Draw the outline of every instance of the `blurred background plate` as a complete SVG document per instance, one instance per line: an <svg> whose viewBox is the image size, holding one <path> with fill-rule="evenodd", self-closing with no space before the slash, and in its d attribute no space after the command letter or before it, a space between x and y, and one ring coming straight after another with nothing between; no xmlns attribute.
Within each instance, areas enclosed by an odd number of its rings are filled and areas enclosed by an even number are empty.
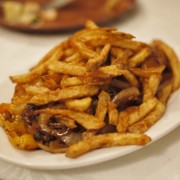
<svg viewBox="0 0 180 180"><path fill-rule="evenodd" d="M2 7L0 7L0 25L15 30L30 32L56 32L79 29L79 28L83 27L86 21L86 20L90 19L94 21L99 24L101 24L109 22L113 20L119 19L119 18L135 9L136 4L135 0L119 0L117 1L115 6L110 10L105 9L104 6L106 0L75 0L75 1L65 7L61 8L58 12L58 18L54 21L48 22L48 23L24 25L18 24L11 24L4 20L3 16ZM37 0L41 2L43 0Z"/></svg>

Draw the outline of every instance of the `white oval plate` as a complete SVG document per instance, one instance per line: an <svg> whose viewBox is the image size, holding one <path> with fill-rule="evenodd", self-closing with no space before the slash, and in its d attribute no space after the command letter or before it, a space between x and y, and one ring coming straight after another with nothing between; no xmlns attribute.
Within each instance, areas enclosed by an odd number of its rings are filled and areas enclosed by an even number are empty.
<svg viewBox="0 0 180 180"><path fill-rule="evenodd" d="M1 127L0 129L0 158L11 163L35 169L47 169L51 170L60 169L67 169L80 167L95 164L109 160L126 155L141 148L140 146L136 146L116 147L100 149L94 151L86 154L76 159L72 159L66 158L64 154L52 154L45 152L41 150L26 152L28 151L23 151L13 148L9 142L7 137L5 133ZM147 133L152 139L151 143L157 140L173 130L180 125L180 90L172 95L170 99L165 113L161 120L156 123ZM0 97L0 102L9 102L13 94L14 88L11 82L8 80L0 84L0 88L1 92Z"/></svg>

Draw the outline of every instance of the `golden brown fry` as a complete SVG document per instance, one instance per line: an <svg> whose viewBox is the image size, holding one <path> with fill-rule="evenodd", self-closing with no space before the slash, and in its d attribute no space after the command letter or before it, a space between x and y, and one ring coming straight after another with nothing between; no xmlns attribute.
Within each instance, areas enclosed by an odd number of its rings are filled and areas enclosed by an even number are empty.
<svg viewBox="0 0 180 180"><path fill-rule="evenodd" d="M69 110L52 109L48 109L49 108L45 109L39 110L36 112L53 114L61 115L65 117L71 118L72 119L88 130L96 130L101 128L105 125L104 122L100 121L99 119L94 116L90 115L86 113L73 111Z"/></svg>
<svg viewBox="0 0 180 180"><path fill-rule="evenodd" d="M128 61L126 60L134 53L129 49L123 49L115 47L112 47L110 53L115 59L111 61L111 65L112 64L124 63L124 60Z"/></svg>
<svg viewBox="0 0 180 180"><path fill-rule="evenodd" d="M180 87L180 65L179 60L173 49L170 47L165 43L159 40L153 41L153 44L156 45L162 49L166 55L168 59L172 70L173 76L173 91L174 91Z"/></svg>
<svg viewBox="0 0 180 180"><path fill-rule="evenodd" d="M133 68L138 66L139 65L143 62L144 62L145 59L150 55L151 51L152 50L148 47L147 47L143 49L132 57L132 58L129 59L129 66Z"/></svg>
<svg viewBox="0 0 180 180"><path fill-rule="evenodd" d="M52 56L58 52L59 53L59 57L57 58L58 61L58 58L60 59L62 55L62 50L63 46L65 43L60 44L62 43L59 44L49 51L36 65L31 68L31 70L35 69L40 66L40 65L46 63L44 62L49 61L49 58L50 60Z"/></svg>
<svg viewBox="0 0 180 180"><path fill-rule="evenodd" d="M110 102L110 97L108 93L104 91L101 91L98 97L98 102L95 115L99 120L104 121L107 111L108 103L109 100Z"/></svg>
<svg viewBox="0 0 180 180"><path fill-rule="evenodd" d="M145 45L144 44L136 41L134 41L127 39L123 39L120 37L116 37L116 41L113 37L108 36L110 37L104 36L106 37L100 36L99 37L92 39L87 42L89 46L96 47L100 46L104 46L106 44L110 44L113 48L113 46L116 47L127 49L136 50L140 49L140 48Z"/></svg>
<svg viewBox="0 0 180 180"><path fill-rule="evenodd" d="M32 81L43 74L44 73L46 72L46 69L48 65L49 64L59 59L62 55L62 50L60 49L61 50L57 49L59 50L53 54L47 61L44 62L46 63L40 63L35 69L35 67L28 73L20 75L12 76L10 78L13 83L27 83Z"/></svg>
<svg viewBox="0 0 180 180"><path fill-rule="evenodd" d="M79 61L81 58L79 53L75 53L65 59L64 61L67 63L71 63Z"/></svg>
<svg viewBox="0 0 180 180"><path fill-rule="evenodd" d="M86 67L88 71L92 71L96 70L99 66L106 62L109 52L110 48L110 44L106 44L98 56L96 56L93 58L88 60L87 65L86 63Z"/></svg>
<svg viewBox="0 0 180 180"><path fill-rule="evenodd" d="M135 75L129 71L127 70L122 73L125 78L129 83L130 85L135 87L139 87L139 83Z"/></svg>
<svg viewBox="0 0 180 180"><path fill-rule="evenodd" d="M88 139L81 141L76 144L72 145L67 149L66 154L67 157L76 158L88 152L99 148L106 147L118 146L133 145L144 145L151 141L151 139L149 136L142 134L132 134L128 133L124 134L113 133L109 134L96 135Z"/></svg>
<svg viewBox="0 0 180 180"><path fill-rule="evenodd" d="M163 103L166 104L170 96L173 91L173 85L172 80L167 80L169 81L164 82L161 86L157 94L158 99Z"/></svg>
<svg viewBox="0 0 180 180"><path fill-rule="evenodd" d="M150 79L144 79L143 86L143 102L145 102L150 99L154 97L158 89L161 79L161 74L151 74L149 78Z"/></svg>
<svg viewBox="0 0 180 180"><path fill-rule="evenodd" d="M98 71L104 74L108 75L112 77L115 77L123 74L127 74L130 72L128 70L124 70L120 69L118 65L111 65L107 66L103 66L99 68L98 67Z"/></svg>
<svg viewBox="0 0 180 180"><path fill-rule="evenodd" d="M49 89L45 87L41 87L35 86L26 85L24 88L27 93L28 94L33 96L38 94L47 93L51 91Z"/></svg>
<svg viewBox="0 0 180 180"><path fill-rule="evenodd" d="M68 99L72 99L86 97L90 96L90 97L97 94L99 90L100 89L96 86L81 85L79 86L75 86L62 89L58 89L49 93L44 93L39 95L33 96L31 100L30 99L30 103L37 104L37 105L46 104L50 102L59 101L63 101Z"/></svg>
<svg viewBox="0 0 180 180"><path fill-rule="evenodd" d="M134 124L129 127L128 126L128 131L132 133L144 133L146 131L160 119L164 113L165 109L165 105L159 101L158 101L155 107L145 118L138 122Z"/></svg>
<svg viewBox="0 0 180 180"><path fill-rule="evenodd" d="M112 102L108 102L108 110L109 124L116 125L117 125L118 119L118 110L116 108L114 103Z"/></svg>
<svg viewBox="0 0 180 180"><path fill-rule="evenodd" d="M156 98L153 98L149 100L148 101L143 103L139 106L134 106L130 107L123 111L119 113L119 115L117 127L118 132L126 132L128 127L129 126L139 121L143 118L149 113L153 110L156 105L158 101Z"/></svg>
<svg viewBox="0 0 180 180"><path fill-rule="evenodd" d="M132 73L133 73L138 76L144 77L148 77L152 74L156 73L160 73L159 74L163 72L165 68L165 66L158 66L160 67L155 67L146 69L142 69L138 68L131 69Z"/></svg>
<svg viewBox="0 0 180 180"><path fill-rule="evenodd" d="M66 75L64 75L61 81L61 86L62 88L74 86L78 86L83 84L83 83L79 77L69 77Z"/></svg>
<svg viewBox="0 0 180 180"><path fill-rule="evenodd" d="M82 66L79 66L66 63L58 61L55 61L53 62L49 64L48 64L47 68L52 71L56 73L60 73L68 75L81 76L85 75L86 71L86 68Z"/></svg>
<svg viewBox="0 0 180 180"><path fill-rule="evenodd" d="M89 48L82 42L73 40L72 38L70 41L70 42L73 47L85 58L92 58L96 56L97 55L94 51Z"/></svg>
<svg viewBox="0 0 180 180"><path fill-rule="evenodd" d="M92 99L89 97L85 97L87 98L79 99L74 99L65 101L66 107L67 105L68 109L82 112L86 111L90 106L91 105Z"/></svg>

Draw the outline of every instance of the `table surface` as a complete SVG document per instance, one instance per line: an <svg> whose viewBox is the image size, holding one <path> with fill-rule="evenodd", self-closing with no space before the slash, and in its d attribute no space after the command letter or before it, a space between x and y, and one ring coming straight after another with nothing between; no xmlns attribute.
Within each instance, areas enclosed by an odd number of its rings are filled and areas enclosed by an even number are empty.
<svg viewBox="0 0 180 180"><path fill-rule="evenodd" d="M123 157L103 163L78 169L52 171L32 170L25 168L16 166L0 160L0 179L19 180L49 180L53 179L70 180L76 180L84 179L82 180L105 179L117 179L134 180L139 179L152 180L180 180L180 142L179 138L180 134L180 126L167 135L156 142L140 150ZM133 34L137 40L148 42L156 38L163 40L172 46L180 57L180 0L139 0L137 10L132 14L118 22L111 24L120 30ZM27 67L27 69L37 62L45 53L55 45L69 36L69 34L49 35L32 35L8 30L0 27L0 83L10 75L17 74L18 72L16 67L19 66Z"/></svg>

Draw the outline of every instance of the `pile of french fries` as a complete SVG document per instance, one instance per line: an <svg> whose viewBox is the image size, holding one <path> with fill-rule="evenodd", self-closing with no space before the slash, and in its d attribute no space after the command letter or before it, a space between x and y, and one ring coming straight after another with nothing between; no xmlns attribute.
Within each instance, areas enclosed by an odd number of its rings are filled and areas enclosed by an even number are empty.
<svg viewBox="0 0 180 180"><path fill-rule="evenodd" d="M31 68L29 72L25 74L10 77L13 83L16 83L15 91L11 103L2 103L0 106L0 124L5 130L11 143L17 148L24 150L42 149L54 153L66 153L66 157L75 158L95 149L106 147L130 145L144 145L152 140L144 133L162 117L168 100L171 94L180 87L180 64L174 51L166 44L159 40L153 41L150 45L140 42L134 40L132 35L120 32L113 28L105 27L103 28L99 27L91 21L87 21L86 28L76 33L67 40L61 43L54 48L42 58L38 64ZM78 134L79 139L68 143L67 140L71 134L74 138ZM46 137L46 142L41 136Z"/></svg>

